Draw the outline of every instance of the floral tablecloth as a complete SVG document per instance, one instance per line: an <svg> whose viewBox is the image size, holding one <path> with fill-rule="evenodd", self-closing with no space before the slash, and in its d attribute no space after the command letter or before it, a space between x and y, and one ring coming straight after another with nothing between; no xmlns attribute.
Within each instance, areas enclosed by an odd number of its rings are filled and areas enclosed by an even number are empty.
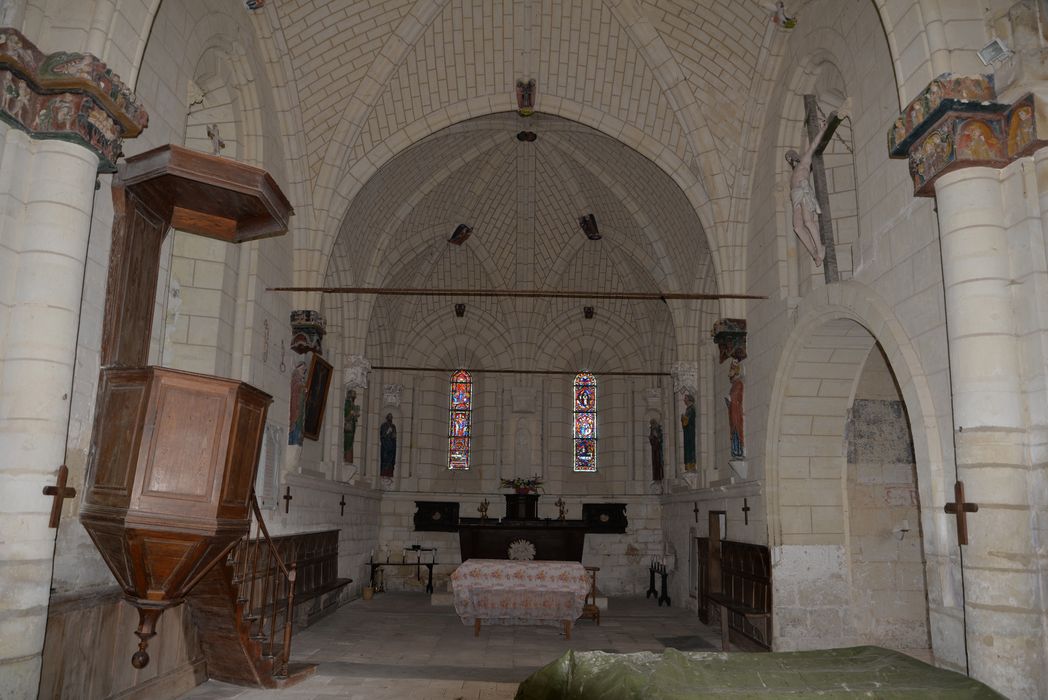
<svg viewBox="0 0 1048 700"><path fill-rule="evenodd" d="M459 566L450 576L455 608L464 624L472 624L478 619L487 624L560 624L564 622L574 622L581 614L590 585L590 578L581 563L566 561L526 561L470 559Z"/></svg>

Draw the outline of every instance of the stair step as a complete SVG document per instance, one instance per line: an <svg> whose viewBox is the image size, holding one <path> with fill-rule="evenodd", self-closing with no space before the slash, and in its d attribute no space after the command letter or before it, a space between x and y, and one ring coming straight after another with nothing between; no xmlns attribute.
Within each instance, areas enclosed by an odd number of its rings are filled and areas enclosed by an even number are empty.
<svg viewBox="0 0 1048 700"><path fill-rule="evenodd" d="M440 592L434 592L431 596L431 605L436 606L453 606L453 594L449 592L448 593Z"/></svg>

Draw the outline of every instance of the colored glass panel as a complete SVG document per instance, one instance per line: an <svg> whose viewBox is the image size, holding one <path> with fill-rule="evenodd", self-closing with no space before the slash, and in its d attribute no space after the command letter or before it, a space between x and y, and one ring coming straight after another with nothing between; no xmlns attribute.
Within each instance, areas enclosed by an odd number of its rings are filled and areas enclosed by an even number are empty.
<svg viewBox="0 0 1048 700"><path fill-rule="evenodd" d="M595 386L578 386L575 392L575 411L589 411L594 410L595 402Z"/></svg>
<svg viewBox="0 0 1048 700"><path fill-rule="evenodd" d="M596 413L597 399L597 390L596 379L592 374L583 372L576 375L573 384L573 467L576 472L596 472L596 461L597 417Z"/></svg>
<svg viewBox="0 0 1048 700"><path fill-rule="evenodd" d="M451 375L449 398L449 442L448 463L449 469L469 469L469 461L471 425L472 393L472 381L471 376L466 370L458 370Z"/></svg>
<svg viewBox="0 0 1048 700"><path fill-rule="evenodd" d="M595 434L594 415L591 413L577 413L575 419L575 437L580 438L592 438Z"/></svg>
<svg viewBox="0 0 1048 700"><path fill-rule="evenodd" d="M469 457L470 439L467 437L451 437L449 440L449 468L454 469L469 469Z"/></svg>
<svg viewBox="0 0 1048 700"><path fill-rule="evenodd" d="M592 439L576 439L575 444L574 467L575 471L596 471L596 441Z"/></svg>
<svg viewBox="0 0 1048 700"><path fill-rule="evenodd" d="M470 437L470 413L467 411L453 411L451 415L451 436Z"/></svg>

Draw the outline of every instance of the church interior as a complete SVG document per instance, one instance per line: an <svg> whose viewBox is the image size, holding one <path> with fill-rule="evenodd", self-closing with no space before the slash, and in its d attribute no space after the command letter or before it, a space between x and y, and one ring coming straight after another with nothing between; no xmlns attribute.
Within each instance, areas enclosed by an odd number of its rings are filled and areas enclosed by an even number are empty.
<svg viewBox="0 0 1048 700"><path fill-rule="evenodd" d="M917 668L969 697L1048 698L1048 20L1044 0L0 0L0 698L334 697L331 669L358 668L341 697L538 698L533 673L565 654L654 653L727 650L739 673L819 651L845 674L867 667ZM367 674L395 658L411 667L404 685Z"/></svg>

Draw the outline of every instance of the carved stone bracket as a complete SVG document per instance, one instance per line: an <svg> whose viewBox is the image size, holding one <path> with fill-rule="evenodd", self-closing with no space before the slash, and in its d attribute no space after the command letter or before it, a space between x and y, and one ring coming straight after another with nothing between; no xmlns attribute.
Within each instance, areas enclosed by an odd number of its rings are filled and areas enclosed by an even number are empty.
<svg viewBox="0 0 1048 700"><path fill-rule="evenodd" d="M16 29L0 27L0 119L38 139L55 139L71 141L83 145L99 157L101 172L115 172L123 139L136 137L148 124L148 115L135 94L100 60L89 54L62 52L45 54Z"/></svg>
<svg viewBox="0 0 1048 700"><path fill-rule="evenodd" d="M326 331L326 324L321 314L314 310L293 310L290 315L290 322L292 329L291 349L300 355L310 351L322 356L322 339Z"/></svg>
<svg viewBox="0 0 1048 700"><path fill-rule="evenodd" d="M746 345L747 323L745 319L726 318L716 321L710 334L719 350L719 362L723 363L726 359L731 358L740 361L746 358Z"/></svg>
<svg viewBox="0 0 1048 700"><path fill-rule="evenodd" d="M1001 168L1018 158L1031 154L1048 142L1040 137L1033 94L1026 94L1010 104L997 102L992 76L959 76L943 74L931 82L921 94L911 102L893 124L888 134L889 155L894 158L907 158L916 196L934 196L934 184L938 177L958 168L977 166Z"/></svg>
<svg viewBox="0 0 1048 700"><path fill-rule="evenodd" d="M368 384L368 376L371 370L371 364L363 355L351 355L347 359L344 369L345 385L346 389L354 389L367 388Z"/></svg>
<svg viewBox="0 0 1048 700"><path fill-rule="evenodd" d="M396 384L392 383L383 385L383 402L384 406L399 407L401 400L401 394L403 387L401 384Z"/></svg>
<svg viewBox="0 0 1048 700"><path fill-rule="evenodd" d="M675 393L696 395L698 391L698 364L695 362L689 362L681 361L673 364L671 371L673 379Z"/></svg>

